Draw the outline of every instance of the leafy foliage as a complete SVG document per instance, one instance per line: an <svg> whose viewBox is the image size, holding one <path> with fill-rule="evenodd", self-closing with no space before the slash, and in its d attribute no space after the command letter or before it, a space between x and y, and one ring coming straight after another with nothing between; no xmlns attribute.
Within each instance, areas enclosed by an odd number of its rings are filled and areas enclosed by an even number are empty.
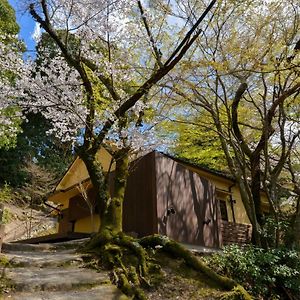
<svg viewBox="0 0 300 300"><path fill-rule="evenodd" d="M49 122L40 114L35 114L31 113L27 115L27 122L23 122L22 127L22 133L18 135L15 149L0 149L0 183L4 184L6 182L10 183L13 186L23 186L28 180L29 182L32 175L26 167L28 163L33 162L52 173L57 177L61 176L73 158L71 146L69 143L63 143L52 135L46 133L50 128Z"/></svg>
<svg viewBox="0 0 300 300"><path fill-rule="evenodd" d="M227 171L227 163L221 147L218 135L213 129L207 127L191 124L187 124L180 116L179 120L172 122L168 121L163 123L159 134L165 138L172 140L172 144L169 146L169 150L175 154L178 157L209 168L221 171ZM206 117L202 116L201 118L209 119ZM174 136L175 138L175 144L174 141Z"/></svg>
<svg viewBox="0 0 300 300"><path fill-rule="evenodd" d="M293 239L291 229L292 231L292 225L293 213L290 212L285 214L281 213L279 220L274 220L276 219L272 216L267 216L265 219L265 223L262 232L262 234L267 241L269 246L272 247L276 247L276 232L280 232L280 244L286 245L287 246L291 244L292 240Z"/></svg>
<svg viewBox="0 0 300 300"><path fill-rule="evenodd" d="M1 187L3 188L0 188L0 203L2 203L9 202L11 199L12 190L10 186L6 183Z"/></svg>
<svg viewBox="0 0 300 300"><path fill-rule="evenodd" d="M278 191L278 182L280 177L284 177L286 163L290 154L299 144L299 125L298 108L300 85L299 76L299 6L293 1L286 3L271 1L244 1L241 6L239 2L221 1L215 12L214 17L205 32L205 39L199 41L197 50L185 63L185 71L178 74L176 83L168 86L172 93L174 108L166 113L169 119L175 118L185 124L190 123L190 130L183 130L178 126L179 142L176 150L191 158L198 157L209 163L215 163L215 154L222 150L231 174L237 181L245 209L253 227L253 241L261 246L266 243L260 234L263 230L264 222L260 191L262 186L266 190L272 213L279 214L280 195ZM215 143L210 132L220 139ZM198 152L196 147L198 143L200 147Z"/></svg>
<svg viewBox="0 0 300 300"><path fill-rule="evenodd" d="M16 35L19 31L19 27L16 21L14 9L12 8L7 0L0 0L0 34Z"/></svg>
<svg viewBox="0 0 300 300"><path fill-rule="evenodd" d="M3 224L7 224L10 223L13 218L13 217L12 213L8 210L10 209L5 208L3 212L2 221Z"/></svg>
<svg viewBox="0 0 300 300"><path fill-rule="evenodd" d="M248 246L243 249L236 245L225 246L223 253L214 254L213 256L205 259L209 265L219 273L229 276L244 286L254 295L262 299L275 299L285 288L296 295L298 295L300 291L300 257L298 252L285 249L274 249L266 250L252 246Z"/></svg>

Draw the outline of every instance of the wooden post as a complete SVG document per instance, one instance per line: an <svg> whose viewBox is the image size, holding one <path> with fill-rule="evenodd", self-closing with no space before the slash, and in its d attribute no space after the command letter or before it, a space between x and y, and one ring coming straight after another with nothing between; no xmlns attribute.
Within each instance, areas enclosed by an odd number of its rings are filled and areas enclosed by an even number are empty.
<svg viewBox="0 0 300 300"><path fill-rule="evenodd" d="M1 251L4 236L4 232L5 226L3 223L3 218L4 206L1 202L0 205L0 253Z"/></svg>

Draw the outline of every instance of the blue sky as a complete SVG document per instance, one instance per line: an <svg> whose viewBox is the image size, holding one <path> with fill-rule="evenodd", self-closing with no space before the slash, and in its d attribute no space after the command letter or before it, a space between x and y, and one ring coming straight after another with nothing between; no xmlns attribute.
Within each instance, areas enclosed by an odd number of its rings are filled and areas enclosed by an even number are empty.
<svg viewBox="0 0 300 300"><path fill-rule="evenodd" d="M33 34L35 26L35 22L32 19L30 15L22 10L18 4L21 1L17 0L9 0L9 2L14 8L16 12L17 21L20 27L20 37L24 40L26 44L30 54L31 51L35 50L35 42L32 38L31 35Z"/></svg>

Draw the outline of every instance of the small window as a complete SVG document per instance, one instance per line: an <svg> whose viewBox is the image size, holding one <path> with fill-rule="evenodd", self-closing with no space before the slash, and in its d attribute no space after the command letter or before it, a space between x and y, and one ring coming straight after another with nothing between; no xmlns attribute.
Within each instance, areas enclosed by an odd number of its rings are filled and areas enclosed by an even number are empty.
<svg viewBox="0 0 300 300"><path fill-rule="evenodd" d="M226 201L222 200L219 200L220 205L221 219L225 221L228 221L228 217L227 210Z"/></svg>

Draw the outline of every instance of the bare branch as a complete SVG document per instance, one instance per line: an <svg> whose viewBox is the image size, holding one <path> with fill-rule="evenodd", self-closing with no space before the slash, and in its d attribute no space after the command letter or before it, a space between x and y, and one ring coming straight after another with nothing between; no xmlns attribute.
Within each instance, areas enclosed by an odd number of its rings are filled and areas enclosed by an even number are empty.
<svg viewBox="0 0 300 300"><path fill-rule="evenodd" d="M145 14L144 9L140 0L138 0L138 5L141 15L145 28L154 52L154 55L159 66L160 67L164 66L163 65L161 58L162 55L160 51L157 47L152 34Z"/></svg>

